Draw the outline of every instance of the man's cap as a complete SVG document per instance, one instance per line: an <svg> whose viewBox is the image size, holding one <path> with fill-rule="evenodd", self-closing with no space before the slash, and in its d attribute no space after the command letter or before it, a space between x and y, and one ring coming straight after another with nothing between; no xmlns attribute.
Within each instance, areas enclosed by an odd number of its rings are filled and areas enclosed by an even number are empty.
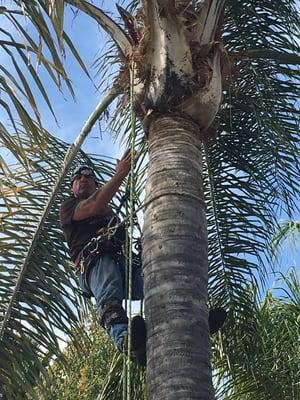
<svg viewBox="0 0 300 400"><path fill-rule="evenodd" d="M78 167L74 170L74 171L71 178L71 185L72 185L76 177L81 176L93 177L94 180L97 185L99 182L92 168L87 165L82 165Z"/></svg>

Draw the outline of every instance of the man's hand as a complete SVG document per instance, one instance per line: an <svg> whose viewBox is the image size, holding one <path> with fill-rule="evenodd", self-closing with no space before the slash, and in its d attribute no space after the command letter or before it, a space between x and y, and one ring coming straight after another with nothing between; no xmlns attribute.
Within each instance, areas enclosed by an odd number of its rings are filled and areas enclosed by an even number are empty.
<svg viewBox="0 0 300 400"><path fill-rule="evenodd" d="M115 176L116 175L121 178L125 178L127 176L131 169L131 153L129 149L127 150L126 150L121 159L117 161L116 170Z"/></svg>

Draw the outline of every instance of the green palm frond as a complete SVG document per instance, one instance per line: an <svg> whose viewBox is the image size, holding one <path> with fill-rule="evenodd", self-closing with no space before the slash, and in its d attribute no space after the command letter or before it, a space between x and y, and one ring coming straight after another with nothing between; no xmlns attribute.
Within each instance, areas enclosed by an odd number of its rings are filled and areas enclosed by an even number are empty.
<svg viewBox="0 0 300 400"><path fill-rule="evenodd" d="M255 280L254 270L258 270L263 273L263 262L269 260L267 250L274 232L277 213L282 210L289 215L296 211L296 200L299 196L299 147L298 124L299 108L296 101L299 97L299 77L296 69L279 60L266 60L262 58L239 64L239 74L232 77L233 81L232 87L225 94L217 136L209 145L205 175L206 195L208 207L209 252L210 262L210 294L214 302L239 307L239 296L243 293L246 276L250 281ZM293 2L285 2L280 9L271 1L251 2L247 5L233 1L228 3L224 35L226 47L231 51L247 51L247 49L262 48L296 53L297 46L293 39L297 37L297 25L299 17L294 8ZM288 26L292 36L285 35Z"/></svg>
<svg viewBox="0 0 300 400"><path fill-rule="evenodd" d="M279 222L277 231L275 233L272 243L272 255L276 257L279 250L282 246L287 245L292 249L297 248L299 244L300 234L300 221L283 221Z"/></svg>
<svg viewBox="0 0 300 400"><path fill-rule="evenodd" d="M295 268L291 268L286 275L287 276L282 275L282 280L285 285L288 288L283 291L286 293L286 297L290 303L291 309L292 307L295 312L299 315L300 293L300 286L299 273ZM299 319L298 317L298 321L299 323Z"/></svg>
<svg viewBox="0 0 300 400"><path fill-rule="evenodd" d="M74 335L73 327L78 321L78 314L80 302L76 287L74 274L68 259L68 254L58 222L58 209L62 199L69 194L69 185L67 181L63 183L44 223L34 249L28 255L28 249L32 243L32 238L35 234L49 194L49 185L55 184L57 164L62 163L67 146L49 138L48 161L41 161L36 150L28 146L25 138L23 145L32 160L30 167L31 177L21 167L13 167L6 177L2 176L2 192L5 202L2 215L1 250L1 315L5 316L10 306L9 316L1 323L1 388L6 395L12 391L12 398L23 398L19 390L28 391L40 373L45 373L42 359L60 355L59 343ZM106 169L100 168L105 162L97 163L93 160L88 160L98 170L111 175L113 170L106 162ZM27 259L27 268L19 270L23 266L25 255ZM80 160L87 162L87 156L82 155ZM13 303L9 302L13 295ZM31 370L31 376L26 372ZM19 376L20 382L16 382Z"/></svg>
<svg viewBox="0 0 300 400"><path fill-rule="evenodd" d="M97 398L97 400L116 400L121 399L124 391L124 383L126 386L126 374L124 366L124 357L120 355L117 355L112 362L110 368L103 385L101 392ZM140 367L133 363L131 363L131 375L130 384L131 388L130 391L132 400L142 400L147 399L145 386L145 371Z"/></svg>
<svg viewBox="0 0 300 400"><path fill-rule="evenodd" d="M37 148L32 147L22 136L22 146L33 162L28 167L30 174L19 165L14 165L1 176L2 187L1 192L4 202L1 206L1 315L5 319L1 321L1 388L5 395L12 393L11 398L22 398L22 391L26 391L34 381L35 372L43 373L42 361L49 353L59 355L59 336L63 341L62 332L71 334L70 329L71 323L77 320L78 299L74 289L74 276L70 266L67 261L67 251L59 230L57 215L57 203L51 208L45 227L41 234L39 242L28 258L28 269L20 281L20 269L34 233L48 196L49 186L54 182L57 166L56 162L60 163L67 146L57 147L57 142L49 146L53 157L49 157L48 162L41 162L38 158L39 153ZM14 303L9 302L14 295ZM5 318L9 309L9 318ZM66 193L67 187L61 188ZM34 364L35 371L31 370ZM32 375L28 375L29 370Z"/></svg>
<svg viewBox="0 0 300 400"><path fill-rule="evenodd" d="M33 143L20 131L18 137L11 137L7 150L13 151L11 143L20 142L30 161L25 170L20 163L10 168L6 165L1 172L3 176L1 189L3 199L1 219L1 273L3 286L0 291L3 300L1 304L1 326L0 336L2 343L3 359L8 361L3 367L3 388L7 393L11 390L16 391L16 396L23 396L18 392L19 386L13 387L12 380L12 367L24 382L23 388L30 388L33 379L27 380L25 372L29 369L28 363L34 363L39 373L43 372L39 367L43 358L60 354L58 337L62 334L72 336L71 324L77 321L79 304L74 285L74 275L68 261L68 256L58 221L59 204L69 193L69 186L64 177L77 154L83 141L100 115L115 97L117 93L113 90L101 101L84 126L76 141L70 148L51 137L46 131L42 132L48 147L41 148L39 144ZM95 164L96 160L87 160L87 156L81 155L77 162L84 157L86 163L90 163L110 177L114 170L110 162L101 161ZM24 348L20 347L18 357L12 349L12 343L24 342ZM33 339L38 346L38 351L33 351L29 339ZM61 163L63 171L57 176L57 166ZM52 194L49 193L49 188L53 187Z"/></svg>
<svg viewBox="0 0 300 400"><path fill-rule="evenodd" d="M300 304L299 279L293 269L285 278L285 282L288 286L285 297L277 298L268 292L265 299L260 306L249 293L249 304L253 304L250 317L247 316L248 321L237 320L234 329L227 335L222 335L222 339L215 348L215 366L220 373L219 380L219 398L231 400L239 399L244 400L256 399L265 400L286 400L291 399L296 400L300 393L299 379L299 348L297 344L300 332L299 319Z"/></svg>
<svg viewBox="0 0 300 400"><path fill-rule="evenodd" d="M0 85L2 93L0 105L5 112L10 122L17 132L15 121L17 114L24 129L32 140L43 145L43 137L40 130L41 124L39 109L36 99L38 92L46 103L52 115L56 119L53 106L47 90L40 77L40 70L46 71L50 80L61 92L64 82L74 98L74 93L71 82L63 66L63 55L65 44L88 76L88 72L79 54L68 35L63 30L63 1L56 2L55 12L53 11L49 19L50 11L45 1L27 2L29 1L10 1L2 2L0 17L3 22L3 26L0 30L0 46L1 54L11 67L7 68L1 65L0 72ZM57 35L57 40L53 39L52 27ZM32 121L34 115L38 125ZM30 30L25 27L28 22Z"/></svg>

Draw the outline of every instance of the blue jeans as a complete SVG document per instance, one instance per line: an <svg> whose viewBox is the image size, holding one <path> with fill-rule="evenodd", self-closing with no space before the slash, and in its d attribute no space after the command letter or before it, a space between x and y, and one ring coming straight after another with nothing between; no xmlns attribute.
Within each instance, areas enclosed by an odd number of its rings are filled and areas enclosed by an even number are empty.
<svg viewBox="0 0 300 400"><path fill-rule="evenodd" d="M121 303L125 296L125 262L123 257L117 257L112 254L108 253L96 258L85 273L79 275L79 284L84 294L90 297L95 297L97 309L100 315L102 315L103 306L111 299L117 299ZM121 350L122 340L127 330L127 324L123 323L113 324L109 328L108 333L118 350ZM132 279L132 300L139 300L143 298L143 284L141 274L141 268L134 268Z"/></svg>

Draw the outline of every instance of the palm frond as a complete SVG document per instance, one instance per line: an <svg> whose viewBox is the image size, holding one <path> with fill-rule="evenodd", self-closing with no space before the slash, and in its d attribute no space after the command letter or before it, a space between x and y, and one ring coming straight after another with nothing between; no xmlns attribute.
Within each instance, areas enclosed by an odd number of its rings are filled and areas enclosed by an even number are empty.
<svg viewBox="0 0 300 400"><path fill-rule="evenodd" d="M122 53L124 57L128 57L132 51L132 47L131 42L129 37L121 27L111 18L106 14L99 8L90 3L83 0L64 0L68 3L74 6L78 9L86 13L98 22L107 33L108 33L118 46Z"/></svg>
<svg viewBox="0 0 300 400"><path fill-rule="evenodd" d="M220 123L217 137L210 142L207 158L208 163L205 173L206 196L208 207L209 254L210 262L210 294L214 302L239 307L239 295L244 291L243 284L246 276L251 282L256 280L255 270L264 272L263 264L269 259L268 249L275 229L277 213L282 211L291 216L297 209L296 199L299 198L299 147L298 124L299 107L296 102L300 92L298 74L295 69L278 60L253 59L239 66L240 73L233 77L234 81L232 88L225 93L223 108L220 114ZM247 7L243 4L232 1L228 3L227 16L224 33L225 43L229 51L247 51L247 49L264 47L271 50L278 50L278 41L280 37L280 49L287 52L295 52L296 46L292 38L282 32L288 27L293 34L297 35L296 30L297 15L291 2L285 3L280 11L269 1L249 3Z"/></svg>
<svg viewBox="0 0 300 400"><path fill-rule="evenodd" d="M288 245L290 248L294 249L299 246L300 232L300 221L279 221L277 232L276 230L272 243L272 255L276 257L279 251L284 245Z"/></svg>
<svg viewBox="0 0 300 400"><path fill-rule="evenodd" d="M298 319L300 308L299 278L293 269L284 279L289 288L285 297L276 298L268 291L262 304L258 304L249 292L249 304L253 304L251 315L236 321L235 328L227 335L223 335L215 349L215 366L219 372L219 398L231 400L239 399L248 400L255 398L263 400L276 399L280 400L297 399L300 393L299 380L299 369L297 365L299 361L299 348L296 344L300 333Z"/></svg>
<svg viewBox="0 0 300 400"><path fill-rule="evenodd" d="M74 160L83 141L100 115L117 94L113 89L101 102L84 126L77 140L68 150L66 144L61 144L44 131L43 135L47 142L47 148L42 148L37 144L31 144L20 131L18 137L12 138L10 143L22 141L22 147L30 160L27 170L19 165L2 168L3 177L1 189L4 201L1 221L3 250L1 254L1 272L2 278L1 294L3 298L1 305L1 327L0 336L2 343L3 360L10 360L3 368L3 387L8 391L12 390L12 368L16 370L24 382L23 389L33 383L25 378L29 367L26 363L36 362L38 372L41 359L46 356L46 351L51 354L59 355L59 334L72 335L71 323L77 320L78 301L74 287L74 275L67 260L67 252L58 223L58 214L59 204L69 191L68 184L64 179L71 164ZM12 351L11 342L21 342L24 338L24 348L20 347L19 360L16 365L16 354ZM38 346L38 351L33 351L29 344L25 347L27 337L33 339ZM113 169L106 164L105 173L111 176ZM62 164L62 171L57 178L57 164ZM54 187L49 198L49 185ZM16 386L16 397L20 387ZM15 149L10 145L9 150Z"/></svg>
<svg viewBox="0 0 300 400"><path fill-rule="evenodd" d="M81 353L78 352L76 343L70 341L64 351L64 355L66 362L62 363L60 359L55 360L49 368L45 379L41 380L34 390L30 399L34 399L35 394L39 400L47 399L56 400L71 398L77 398L78 394L82 397L89 399L118 399L122 398L124 387L124 369L126 361L125 357L117 353L105 332L99 325L97 312L95 308L91 308L84 322L85 330L76 331L77 341L81 341ZM131 386L132 400L140 400L144 399L145 385L145 375L143 370L135 365L131 364Z"/></svg>
<svg viewBox="0 0 300 400"><path fill-rule="evenodd" d="M57 143L51 143L49 162L39 162L38 157L39 153L37 148L32 147L25 139L21 137L23 148L31 158L32 162L28 167L30 174L19 165L13 166L1 176L2 185L1 190L4 201L2 205L1 232L1 342L1 387L4 395L11 393L11 398L21 398L39 374L43 372L42 361L48 354L59 355L59 339L63 340L62 332L71 334L70 327L77 319L78 299L74 290L74 276L70 266L67 261L67 251L59 230L57 218L57 203L52 207L36 248L30 253L30 257L26 254L48 196L49 184L54 181L57 167L54 157L60 162L67 147L57 148ZM27 258L27 268L20 279L20 270L26 256ZM32 375L28 374L30 370Z"/></svg>
<svg viewBox="0 0 300 400"><path fill-rule="evenodd" d="M46 71L50 79L60 92L63 88L62 84L64 81L73 97L74 91L63 65L62 54L65 43L86 74L89 74L79 54L68 35L63 30L63 2L56 2L55 14L51 14L52 19L49 19L49 9L44 1L32 2L14 0L1 8L1 17L3 24L0 30L0 47L2 55L12 68L1 67L0 74L0 84L2 92L2 97L0 105L4 110L16 132L15 119L17 115L30 138L43 146L43 139L40 133L41 121L38 106L36 99L38 91L55 119L54 109L44 84L40 79L38 69ZM57 32L57 42L52 36L51 27ZM38 125L32 122L32 114L34 115ZM26 24L30 25L32 32L28 32ZM36 89L32 90L32 82Z"/></svg>

